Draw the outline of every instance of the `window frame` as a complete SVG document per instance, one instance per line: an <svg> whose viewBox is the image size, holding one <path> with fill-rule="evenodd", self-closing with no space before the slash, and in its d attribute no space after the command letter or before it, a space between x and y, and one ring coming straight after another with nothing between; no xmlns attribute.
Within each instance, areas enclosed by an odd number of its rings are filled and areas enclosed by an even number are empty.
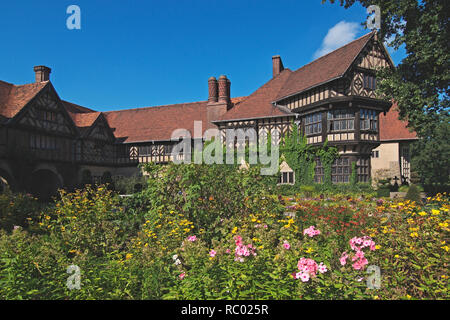
<svg viewBox="0 0 450 320"><path fill-rule="evenodd" d="M306 115L304 118L304 122L305 134L307 136L319 135L322 134L322 112L317 112Z"/></svg>
<svg viewBox="0 0 450 320"><path fill-rule="evenodd" d="M346 109L337 109L328 111L327 116L328 132L346 132L355 130L355 119L356 115L354 110ZM345 130L342 125L345 122ZM340 127L337 129L335 128Z"/></svg>

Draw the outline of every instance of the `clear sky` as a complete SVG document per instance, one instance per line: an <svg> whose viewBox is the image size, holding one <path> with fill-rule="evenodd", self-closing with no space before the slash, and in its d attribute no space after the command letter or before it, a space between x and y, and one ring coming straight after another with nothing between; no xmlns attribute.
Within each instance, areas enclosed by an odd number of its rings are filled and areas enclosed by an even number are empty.
<svg viewBox="0 0 450 320"><path fill-rule="evenodd" d="M18 84L34 82L33 65L45 65L52 68L51 80L61 98L88 107L101 111L207 100L207 81L209 77L224 74L231 80L231 93L233 97L248 95L272 77L272 55L281 55L285 67L295 70L319 56L368 32L360 25L367 17L365 9L358 4L347 10L336 4L321 4L321 0L251 0L69 0L16 0L0 2L0 80ZM68 6L73 4L81 7L81 30L69 30L66 25ZM396 65L405 53L390 51Z"/></svg>

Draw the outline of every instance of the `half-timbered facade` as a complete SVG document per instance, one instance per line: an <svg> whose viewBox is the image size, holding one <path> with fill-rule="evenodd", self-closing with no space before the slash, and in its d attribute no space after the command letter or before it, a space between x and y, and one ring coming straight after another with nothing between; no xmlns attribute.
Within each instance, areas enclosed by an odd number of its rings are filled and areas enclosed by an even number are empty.
<svg viewBox="0 0 450 320"><path fill-rule="evenodd" d="M386 127L405 127L405 123L399 121L397 117L388 117L389 121L380 122L380 117L390 113L391 102L387 99L381 99L375 95L377 67L394 67L389 55L375 33L370 33L294 71L284 67L280 56L272 57L273 78L247 97L231 98L231 81L225 76L208 79L208 101L105 112L99 112L60 99L50 80L50 68L43 66L34 67L36 82L18 86L0 80L0 176L12 186L38 193L45 193L58 186L73 187L89 178L96 182L105 176L128 175L138 172L137 165L143 162L167 163L174 160L172 152L174 144L173 135L188 136L193 140L202 139L206 129L216 128L221 129L225 143L235 143L226 140L225 131L230 128L255 129L259 139L271 134L277 142L292 129L292 122L297 123L306 136L309 144L320 145L326 142L337 147L341 156L332 166L332 178L334 182L349 182L351 163L356 162L359 181L368 181L371 175L371 155L384 142L380 137ZM409 168L405 145L416 137L410 136L411 139L402 141L402 170ZM316 181L321 182L323 178L323 169L318 158L316 166ZM287 175L285 180L291 183L295 178Z"/></svg>

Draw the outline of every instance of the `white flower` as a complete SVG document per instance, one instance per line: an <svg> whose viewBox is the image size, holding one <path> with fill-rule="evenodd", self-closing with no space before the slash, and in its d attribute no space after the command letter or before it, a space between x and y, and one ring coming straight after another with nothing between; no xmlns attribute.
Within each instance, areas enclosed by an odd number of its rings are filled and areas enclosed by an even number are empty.
<svg viewBox="0 0 450 320"><path fill-rule="evenodd" d="M172 259L175 260L178 258L178 255L174 254L176 255L173 255Z"/></svg>
<svg viewBox="0 0 450 320"><path fill-rule="evenodd" d="M176 258L175 265L177 265L181 264L181 262L178 258L177 260Z"/></svg>

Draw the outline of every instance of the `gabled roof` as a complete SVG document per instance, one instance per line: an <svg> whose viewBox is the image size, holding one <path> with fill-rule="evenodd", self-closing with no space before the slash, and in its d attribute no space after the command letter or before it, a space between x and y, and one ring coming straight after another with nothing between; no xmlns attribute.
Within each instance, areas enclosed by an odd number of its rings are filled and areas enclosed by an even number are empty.
<svg viewBox="0 0 450 320"><path fill-rule="evenodd" d="M217 122L242 119L247 119L294 115L287 109L272 105L272 102L275 98L280 90L289 78L292 73L290 69L286 69L262 86L244 100L224 114L223 116L219 118Z"/></svg>
<svg viewBox="0 0 450 320"><path fill-rule="evenodd" d="M115 136L119 141L128 143L133 142L156 141L169 141L174 130L181 129L185 129L189 131L191 136L194 137L194 121L201 121L202 125L202 132L198 132L196 138L200 137L199 134L203 134L208 127L207 122L207 101L200 101L202 102L185 103L170 105L112 111L103 113L108 121L109 125L114 131ZM237 104L245 98L242 97L232 99L232 103Z"/></svg>
<svg viewBox="0 0 450 320"><path fill-rule="evenodd" d="M399 116L398 107L395 101L390 110L384 116L381 112L379 117L380 125L379 123L380 131L380 141L389 141L418 139L416 132L411 131L407 128L408 122L406 121L399 120Z"/></svg>
<svg viewBox="0 0 450 320"><path fill-rule="evenodd" d="M333 80L342 77L350 67L361 51L371 38L374 36L375 32L371 32L331 52L292 72L289 78L274 100L278 101L289 96L300 93L304 91L319 85Z"/></svg>
<svg viewBox="0 0 450 320"><path fill-rule="evenodd" d="M32 99L49 83L49 81L39 82L32 83L23 85L14 85L6 82L0 81L0 115L7 118L12 118Z"/></svg>
<svg viewBox="0 0 450 320"><path fill-rule="evenodd" d="M95 112L97 111L78 105L67 101L61 100L62 103L68 112L73 113L86 113Z"/></svg>
<svg viewBox="0 0 450 320"><path fill-rule="evenodd" d="M74 122L77 127L90 127L97 119L100 116L101 112L80 113L73 113L69 112L70 115Z"/></svg>

